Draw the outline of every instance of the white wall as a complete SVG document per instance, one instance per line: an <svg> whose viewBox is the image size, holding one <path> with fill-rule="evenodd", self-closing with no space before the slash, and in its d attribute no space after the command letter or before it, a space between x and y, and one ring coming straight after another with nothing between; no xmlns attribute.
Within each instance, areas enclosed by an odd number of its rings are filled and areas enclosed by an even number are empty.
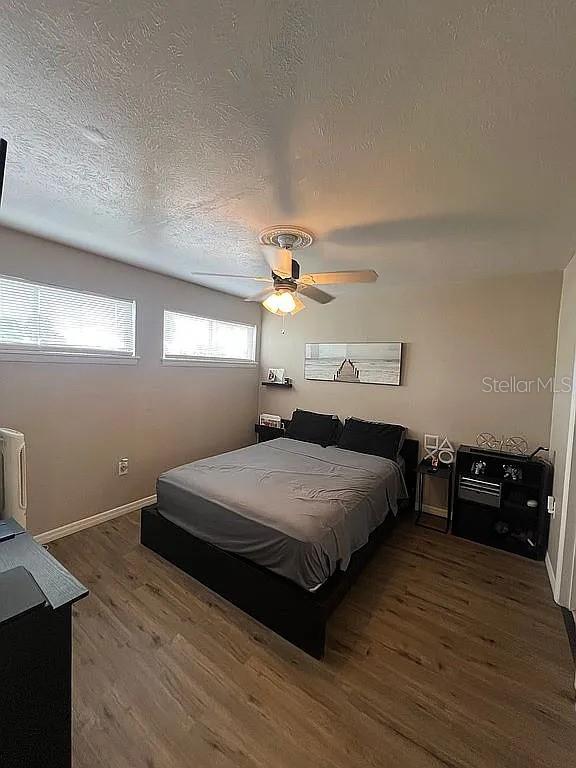
<svg viewBox="0 0 576 768"><path fill-rule="evenodd" d="M228 320L244 321L260 325L260 308L236 298L0 227L0 273L137 300L137 365L0 362L0 424L20 430L26 434L28 453L29 527L33 533L43 532L153 494L158 474L169 467L254 442L253 425L257 410L257 369L170 367L161 364L163 307ZM124 455L130 459L129 475L117 476L117 460Z"/></svg>

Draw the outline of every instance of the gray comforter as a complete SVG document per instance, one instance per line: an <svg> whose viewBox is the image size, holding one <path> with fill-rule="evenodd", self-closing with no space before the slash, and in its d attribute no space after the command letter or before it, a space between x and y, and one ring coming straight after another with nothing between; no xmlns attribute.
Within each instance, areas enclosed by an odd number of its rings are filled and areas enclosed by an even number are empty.
<svg viewBox="0 0 576 768"><path fill-rule="evenodd" d="M223 549L241 555L290 579L307 589L316 589L339 567L345 570L353 552L365 545L370 534L385 518L390 511L396 514L398 500L407 496L402 472L396 462L378 457L284 438L280 438L175 468L161 475L157 485L158 508L161 514L190 533Z"/></svg>

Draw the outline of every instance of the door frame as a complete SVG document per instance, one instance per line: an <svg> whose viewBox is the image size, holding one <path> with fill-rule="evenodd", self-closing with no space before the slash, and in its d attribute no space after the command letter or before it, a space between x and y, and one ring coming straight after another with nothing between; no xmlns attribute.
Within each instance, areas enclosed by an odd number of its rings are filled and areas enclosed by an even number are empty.
<svg viewBox="0 0 576 768"><path fill-rule="evenodd" d="M566 451L566 457L562 490L562 497L560 527L558 546L558 554L555 572L554 587L554 598L560 605L575 611L576 608L576 495L576 346L573 351L573 357L570 410L567 434Z"/></svg>

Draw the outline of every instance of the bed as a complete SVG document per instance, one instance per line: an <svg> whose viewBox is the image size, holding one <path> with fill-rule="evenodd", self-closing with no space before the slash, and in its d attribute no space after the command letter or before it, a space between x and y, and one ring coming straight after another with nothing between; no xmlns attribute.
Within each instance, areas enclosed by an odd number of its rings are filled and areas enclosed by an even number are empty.
<svg viewBox="0 0 576 768"><path fill-rule="evenodd" d="M291 642L317 658L323 655L327 620L382 539L392 527L400 504L406 504L413 495L418 442L406 439L398 461L283 437L185 465L162 474L157 483L157 504L142 509L141 542Z"/></svg>

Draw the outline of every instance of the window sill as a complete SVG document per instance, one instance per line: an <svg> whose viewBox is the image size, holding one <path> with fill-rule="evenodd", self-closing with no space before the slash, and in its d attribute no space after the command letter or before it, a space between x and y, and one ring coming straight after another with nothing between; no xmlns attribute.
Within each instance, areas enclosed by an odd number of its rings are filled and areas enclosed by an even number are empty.
<svg viewBox="0 0 576 768"><path fill-rule="evenodd" d="M98 364L111 365L136 365L140 358L136 356L132 357L116 357L112 355L101 355L54 352L14 352L0 351L0 362L48 363Z"/></svg>
<svg viewBox="0 0 576 768"><path fill-rule="evenodd" d="M210 359L163 358L160 363L164 366L183 367L201 367L224 368L238 368L254 370L259 368L259 362Z"/></svg>

